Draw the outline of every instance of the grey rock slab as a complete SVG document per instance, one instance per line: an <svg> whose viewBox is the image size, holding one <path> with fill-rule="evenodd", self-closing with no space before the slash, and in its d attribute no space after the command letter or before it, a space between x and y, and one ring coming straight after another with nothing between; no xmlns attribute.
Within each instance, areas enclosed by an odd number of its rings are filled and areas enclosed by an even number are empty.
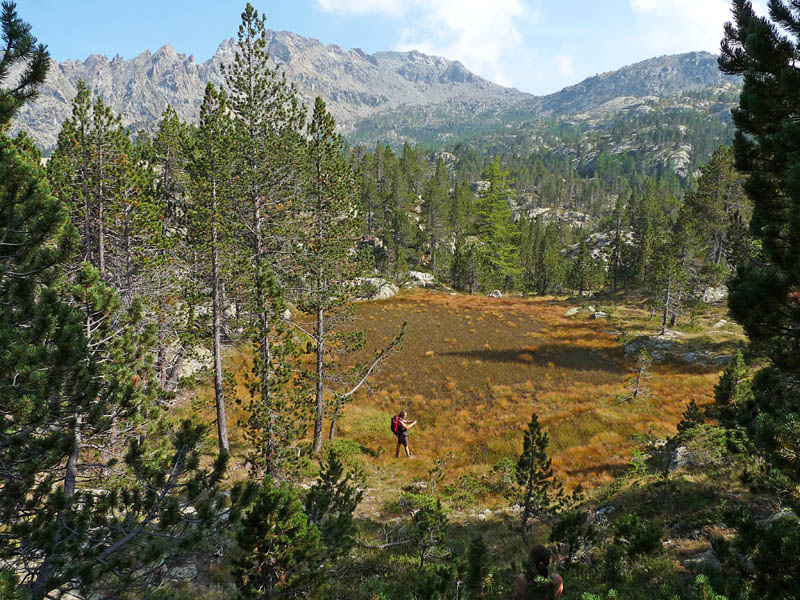
<svg viewBox="0 0 800 600"><path fill-rule="evenodd" d="M720 571L722 567L721 562L712 549L708 550L683 561L684 566L694 571Z"/></svg>

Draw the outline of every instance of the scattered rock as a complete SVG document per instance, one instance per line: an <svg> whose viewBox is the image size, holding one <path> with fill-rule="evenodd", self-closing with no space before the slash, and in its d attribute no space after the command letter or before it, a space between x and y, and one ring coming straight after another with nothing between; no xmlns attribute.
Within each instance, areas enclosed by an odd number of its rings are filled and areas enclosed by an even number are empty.
<svg viewBox="0 0 800 600"><path fill-rule="evenodd" d="M578 307L573 307L564 312L564 316L567 317L571 317L579 313L581 309Z"/></svg>
<svg viewBox="0 0 800 600"><path fill-rule="evenodd" d="M693 463L691 453L688 447L684 446L678 446L674 451L669 464L668 469L671 472L689 467Z"/></svg>
<svg viewBox="0 0 800 600"><path fill-rule="evenodd" d="M716 571L720 571L722 567L721 563L719 559L712 549L710 549L702 553L687 559L683 561L684 566L691 570L698 572L702 572L711 570Z"/></svg>
<svg viewBox="0 0 800 600"><path fill-rule="evenodd" d="M594 312L591 317L591 318L597 320L602 319L606 319L610 316L607 313L600 311L596 312Z"/></svg>
<svg viewBox="0 0 800 600"><path fill-rule="evenodd" d="M613 506L608 506L599 508L591 514L590 519L595 523L606 520L607 518L615 509Z"/></svg>
<svg viewBox="0 0 800 600"><path fill-rule="evenodd" d="M432 288L436 286L436 281L433 274L415 271L410 271L405 275L411 285L415 287Z"/></svg>
<svg viewBox="0 0 800 600"><path fill-rule="evenodd" d="M728 295L728 291L726 286L711 286L702 291L701 300L706 303L715 303L720 302L726 299Z"/></svg>
<svg viewBox="0 0 800 600"><path fill-rule="evenodd" d="M734 362L734 357L730 355L719 355L711 358L711 363L716 366L728 366Z"/></svg>
<svg viewBox="0 0 800 600"><path fill-rule="evenodd" d="M723 319L712 325L712 329L719 329L725 326L728 322L727 320Z"/></svg>
<svg viewBox="0 0 800 600"><path fill-rule="evenodd" d="M197 346L192 349L190 353L182 362L179 372L179 378L189 377L205 368L210 368L213 364L213 355L210 350L202 346Z"/></svg>
<svg viewBox="0 0 800 600"><path fill-rule="evenodd" d="M783 507L765 520L765 523L770 524L783 519L792 520L798 520L796 513L791 509L787 507Z"/></svg>
<svg viewBox="0 0 800 600"><path fill-rule="evenodd" d="M667 336L651 336L653 337L643 336L624 345L623 349L626 356L634 357L638 354L642 347L646 347L649 354L653 362L659 363L671 359L674 355L678 348L678 344L674 340Z"/></svg>
<svg viewBox="0 0 800 600"><path fill-rule="evenodd" d="M414 491L427 490L427 483L423 481L412 481L407 485L403 488L407 491L413 492Z"/></svg>
<svg viewBox="0 0 800 600"><path fill-rule="evenodd" d="M679 331L666 329L663 334L658 334L658 339L665 340L670 340L670 341L679 339L685 335Z"/></svg>
<svg viewBox="0 0 800 600"><path fill-rule="evenodd" d="M488 509L483 509L478 513L477 518L480 521L485 521L492 513L492 511Z"/></svg>
<svg viewBox="0 0 800 600"><path fill-rule="evenodd" d="M490 190L491 186L491 181L476 181L470 183L470 188L473 193L484 193Z"/></svg>
<svg viewBox="0 0 800 600"><path fill-rule="evenodd" d="M502 297L502 293L498 290L494 290L488 294L489 297L496 298L500 298Z"/></svg>
<svg viewBox="0 0 800 600"><path fill-rule="evenodd" d="M379 300L391 298L396 295L399 290L395 284L384 279L376 277L360 278L356 280L356 285L363 288L367 293L359 299L363 300Z"/></svg>
<svg viewBox="0 0 800 600"><path fill-rule="evenodd" d="M681 355L681 359L686 362L691 363L696 363L700 362L701 357L698 353L694 352L689 352Z"/></svg>
<svg viewBox="0 0 800 600"><path fill-rule="evenodd" d="M281 316L282 320L286 321L290 321L292 316L291 310L289 309L285 309L281 314Z"/></svg>

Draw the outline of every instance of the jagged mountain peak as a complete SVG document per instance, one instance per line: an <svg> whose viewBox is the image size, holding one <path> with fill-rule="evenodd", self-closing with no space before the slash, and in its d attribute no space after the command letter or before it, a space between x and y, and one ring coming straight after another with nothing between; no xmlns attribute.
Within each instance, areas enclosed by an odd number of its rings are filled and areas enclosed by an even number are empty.
<svg viewBox="0 0 800 600"><path fill-rule="evenodd" d="M346 132L359 120L381 111L405 106L427 106L476 100L488 104L507 101L510 96L526 96L520 92L507 89L474 75L460 63L416 51L367 53L358 48L348 50L289 32L268 30L268 51L272 60L282 68L308 103L318 94L324 97L341 130ZM73 60L53 64L39 99L21 111L14 123L14 130L27 129L46 153L55 146L60 126L70 114L69 102L75 97L78 80L83 79L92 91L121 115L124 124L133 128L153 129L165 107L171 104L185 121L197 120L205 86L208 82L223 85L221 65L234 61L237 39L229 38L222 41L211 59L196 65L193 55L180 54L168 43L154 52L147 50L128 60L115 56L111 61L104 55L92 54L85 61Z"/></svg>
<svg viewBox="0 0 800 600"><path fill-rule="evenodd" d="M448 129L500 127L510 114L516 122L540 115L582 113L624 96L637 97L670 95L689 89L719 85L730 79L718 72L714 55L698 52L654 58L595 76L548 96L538 97L492 83L469 71L462 63L414 50L368 53L359 48L347 49L290 32L267 30L268 51L272 60L283 69L309 104L318 94L324 97L342 133L354 133L356 141L374 141L374 136L395 143L419 141L413 131L437 130L437 139L448 140ZM85 59L53 63L39 100L21 110L11 130L27 129L46 153L55 146L61 125L70 115L70 101L74 98L78 81L84 79L92 91L121 115L125 126L153 130L166 105L171 105L185 121L196 121L206 83L223 84L221 65L234 61L237 39L224 39L210 59L201 63L166 44L152 53L149 49L130 59L93 54ZM393 126L404 119L403 132ZM369 135L359 134L366 122Z"/></svg>

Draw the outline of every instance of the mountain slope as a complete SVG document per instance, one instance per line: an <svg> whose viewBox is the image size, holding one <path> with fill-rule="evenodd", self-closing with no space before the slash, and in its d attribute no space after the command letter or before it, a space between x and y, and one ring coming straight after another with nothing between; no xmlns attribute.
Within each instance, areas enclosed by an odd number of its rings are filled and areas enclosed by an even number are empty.
<svg viewBox="0 0 800 600"><path fill-rule="evenodd" d="M274 62L281 66L306 100L322 95L327 100L341 130L346 132L359 120L381 111L394 109L400 106L476 103L496 109L528 95L490 82L471 73L459 63L415 52L381 52L371 55L357 49L346 51L334 45L325 46L318 41L286 32L269 31L269 52ZM165 46L154 53L147 51L129 60L92 55L84 61L68 61L52 64L48 79L37 102L25 107L15 120L13 130L26 129L46 152L54 148L62 122L69 117L69 103L75 95L78 81L83 79L93 93L122 115L123 123L131 128L152 130L168 103L175 108L182 119L193 122L197 119L205 85L208 81L220 86L223 80L219 65L233 61L236 40L230 39L222 43L211 60L197 64L192 57L178 53L170 46Z"/></svg>
<svg viewBox="0 0 800 600"><path fill-rule="evenodd" d="M706 52L691 52L677 55L671 55L654 58L623 67L618 70L597 75L541 99L541 110L547 113L560 114L583 112L599 106L617 97L674 96L690 91L712 87L727 82L735 82L736 78L722 74L717 67L716 56Z"/></svg>
<svg viewBox="0 0 800 600"><path fill-rule="evenodd" d="M737 79L721 74L717 67L715 55L704 52L693 52L650 59L590 78L553 94L539 97L528 95L518 97L498 108L478 105L473 110L465 110L466 104L406 107L379 112L358 122L348 137L354 142L370 145L381 139L393 144L420 143L434 146L449 145L503 135L519 135L518 129L530 129L532 125L546 123L551 119L576 118L595 126L601 120L608 122L642 104L651 105L641 110L664 108L662 98L671 98L676 106L681 104L681 97L691 92L738 89ZM717 121L721 110L712 110L711 117Z"/></svg>

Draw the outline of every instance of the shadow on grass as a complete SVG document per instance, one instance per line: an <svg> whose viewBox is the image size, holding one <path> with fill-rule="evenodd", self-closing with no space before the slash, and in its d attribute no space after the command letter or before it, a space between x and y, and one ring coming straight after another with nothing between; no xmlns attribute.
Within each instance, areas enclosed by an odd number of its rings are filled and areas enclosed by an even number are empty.
<svg viewBox="0 0 800 600"><path fill-rule="evenodd" d="M670 525L672 535L687 533L702 525L721 521L722 502L725 497L718 486L681 479L660 480L656 479L641 485L627 489L616 495L614 502L618 509L618 514L633 512L652 520L659 520Z"/></svg>
<svg viewBox="0 0 800 600"><path fill-rule="evenodd" d="M465 351L456 351L443 353L444 355L470 359L508 364L533 365L542 367L547 366L551 363L555 366L566 369L581 371L605 371L622 375L627 374L628 370L622 363L603 352L598 350L575 347L565 344L541 344L535 352L522 349L493 350L481 349Z"/></svg>
<svg viewBox="0 0 800 600"><path fill-rule="evenodd" d="M619 464L603 463L580 468L566 469L566 473L571 477L585 477L593 475L605 474L609 474L616 478L621 476L630 470L630 466L626 464Z"/></svg>

